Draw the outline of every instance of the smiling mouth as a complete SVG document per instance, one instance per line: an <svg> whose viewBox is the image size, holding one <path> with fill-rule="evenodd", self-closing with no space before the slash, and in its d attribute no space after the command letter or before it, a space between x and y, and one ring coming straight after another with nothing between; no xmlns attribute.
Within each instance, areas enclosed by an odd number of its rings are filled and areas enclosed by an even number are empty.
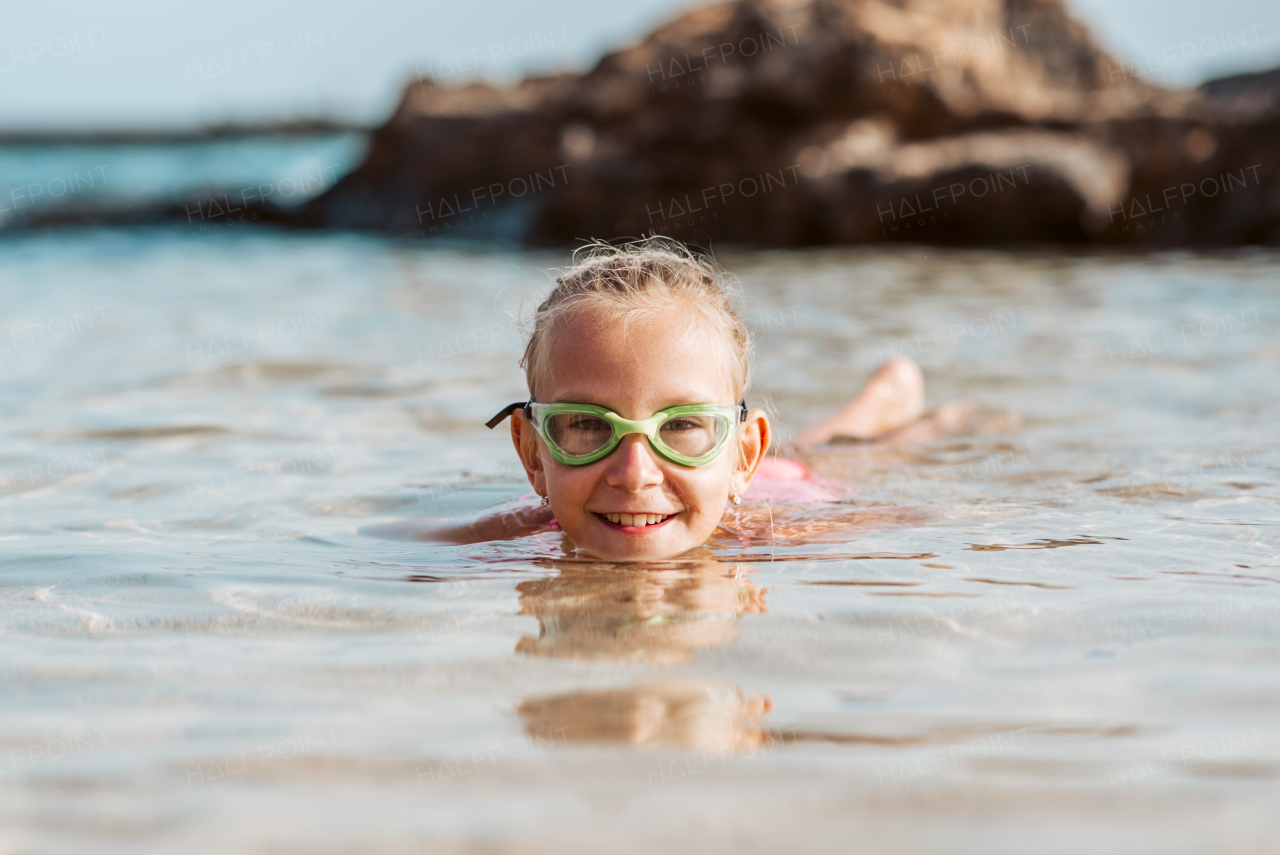
<svg viewBox="0 0 1280 855"><path fill-rule="evenodd" d="M675 514L637 514L615 513L598 513L600 517L612 524L627 527L639 528L658 525L670 519Z"/></svg>

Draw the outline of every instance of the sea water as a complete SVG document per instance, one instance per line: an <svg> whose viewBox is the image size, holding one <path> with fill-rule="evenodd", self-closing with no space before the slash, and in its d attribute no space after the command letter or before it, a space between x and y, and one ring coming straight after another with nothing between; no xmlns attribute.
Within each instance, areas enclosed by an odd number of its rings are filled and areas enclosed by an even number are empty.
<svg viewBox="0 0 1280 855"><path fill-rule="evenodd" d="M784 434L838 406L885 357L910 355L924 367L930 406L972 400L986 415L953 434L909 445L839 444L805 459L857 491L838 507L778 511L809 521L866 510L868 523L778 543L762 531L696 560L648 567L592 564L564 555L558 535L461 547L425 542L403 532L510 503L530 491L505 434L481 423L523 393L519 318L567 254L341 235L178 226L13 233L0 242L0 676L0 852L804 851L1273 852L1280 762L1279 344L1275 253L1093 257L926 249L723 252L719 260L741 277L758 354L750 404L768 406Z"/></svg>

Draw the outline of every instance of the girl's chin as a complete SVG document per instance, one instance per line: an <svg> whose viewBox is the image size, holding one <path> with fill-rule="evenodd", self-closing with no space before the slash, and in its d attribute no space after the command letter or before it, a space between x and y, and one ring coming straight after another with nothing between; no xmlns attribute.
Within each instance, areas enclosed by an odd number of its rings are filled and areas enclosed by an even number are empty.
<svg viewBox="0 0 1280 855"><path fill-rule="evenodd" d="M608 561L660 561L680 557L703 546L710 534L697 539L687 530L683 513L672 515L660 523L638 527L612 523L598 514L588 513L582 529L576 532L564 529L577 555Z"/></svg>

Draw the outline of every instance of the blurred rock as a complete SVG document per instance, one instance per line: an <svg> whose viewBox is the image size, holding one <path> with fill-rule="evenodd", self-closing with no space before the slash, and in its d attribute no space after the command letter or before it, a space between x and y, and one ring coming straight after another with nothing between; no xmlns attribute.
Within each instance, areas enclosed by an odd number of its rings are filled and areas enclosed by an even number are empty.
<svg viewBox="0 0 1280 855"><path fill-rule="evenodd" d="M705 245L715 241L776 246L904 240L937 243L1093 243L1158 246L1280 243L1276 73L1215 82L1192 92L1150 86L1100 49L1057 0L739 0L690 10L631 47L606 55L588 74L531 78L508 88L479 83L450 88L425 79L409 85L393 117L373 134L366 160L335 187L287 219L298 224L380 230L403 234L556 243L660 233Z"/></svg>
<svg viewBox="0 0 1280 855"><path fill-rule="evenodd" d="M1200 87L1200 93L1205 101L1228 114L1263 116L1280 112L1280 68L1264 72L1238 75L1209 82Z"/></svg>

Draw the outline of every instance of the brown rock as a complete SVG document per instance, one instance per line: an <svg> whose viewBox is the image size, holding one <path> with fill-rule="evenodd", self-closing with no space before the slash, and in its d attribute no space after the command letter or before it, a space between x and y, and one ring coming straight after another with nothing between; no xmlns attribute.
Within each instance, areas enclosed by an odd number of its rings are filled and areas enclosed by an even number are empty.
<svg viewBox="0 0 1280 855"><path fill-rule="evenodd" d="M1275 84L1272 79L1210 84L1198 92L1164 91L1129 75L1056 0L739 0L691 10L630 47L608 54L587 74L531 78L506 89L479 83L447 89L428 80L411 83L392 119L375 133L365 162L303 211L299 223L419 234L557 243L662 233L690 241L777 245L908 240L947 243L1106 243L1124 245L1275 243L1278 239Z"/></svg>

